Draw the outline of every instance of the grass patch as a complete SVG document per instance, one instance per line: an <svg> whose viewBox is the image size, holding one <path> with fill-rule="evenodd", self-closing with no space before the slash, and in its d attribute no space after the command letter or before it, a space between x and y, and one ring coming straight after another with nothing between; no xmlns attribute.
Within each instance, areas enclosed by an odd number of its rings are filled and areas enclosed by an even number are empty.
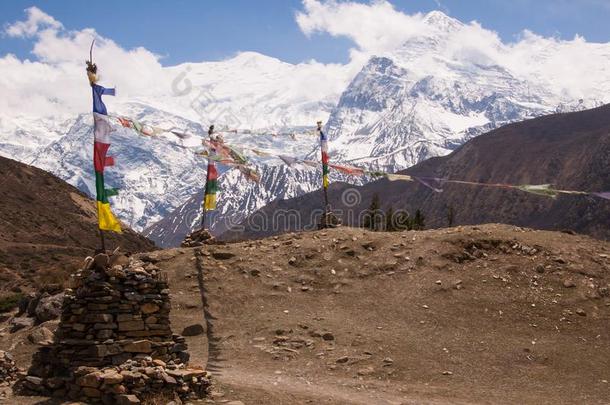
<svg viewBox="0 0 610 405"><path fill-rule="evenodd" d="M8 312L17 307L20 301L24 296L22 293L14 293L16 294L11 294L0 296L0 313Z"/></svg>

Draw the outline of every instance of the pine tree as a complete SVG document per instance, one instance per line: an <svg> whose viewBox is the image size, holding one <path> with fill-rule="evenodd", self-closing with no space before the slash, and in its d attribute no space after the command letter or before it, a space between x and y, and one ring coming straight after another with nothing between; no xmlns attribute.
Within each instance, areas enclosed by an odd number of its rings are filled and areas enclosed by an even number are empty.
<svg viewBox="0 0 610 405"><path fill-rule="evenodd" d="M378 230L380 219L381 207L379 195L375 193L372 198L369 208L366 212L363 219L363 227L374 231Z"/></svg>
<svg viewBox="0 0 610 405"><path fill-rule="evenodd" d="M425 218L421 211L417 208L413 221L412 229L417 230L424 230L425 228Z"/></svg>
<svg viewBox="0 0 610 405"><path fill-rule="evenodd" d="M385 231L390 232L394 232L398 230L396 226L394 215L394 210L392 206L391 205L389 209L386 213L386 218Z"/></svg>
<svg viewBox="0 0 610 405"><path fill-rule="evenodd" d="M448 227L452 227L454 222L455 214L453 205L451 205L448 207L447 214Z"/></svg>

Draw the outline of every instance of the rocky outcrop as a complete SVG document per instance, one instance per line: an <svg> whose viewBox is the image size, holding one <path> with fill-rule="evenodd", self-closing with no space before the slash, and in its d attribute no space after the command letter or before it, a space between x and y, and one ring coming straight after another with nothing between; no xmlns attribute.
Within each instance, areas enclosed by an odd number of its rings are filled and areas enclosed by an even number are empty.
<svg viewBox="0 0 610 405"><path fill-rule="evenodd" d="M34 355L32 365L27 374L20 382L19 387L24 393L33 393L93 402L118 403L128 401L131 395L139 396L143 393L175 393L183 398L203 397L209 384L209 374L201 368L191 368L187 366L189 358L184 337L172 333L169 316L171 306L166 276L153 263L118 255L111 256L100 254L93 258L87 258L83 269L72 276L71 288L66 290L60 320L53 343L43 347Z"/></svg>

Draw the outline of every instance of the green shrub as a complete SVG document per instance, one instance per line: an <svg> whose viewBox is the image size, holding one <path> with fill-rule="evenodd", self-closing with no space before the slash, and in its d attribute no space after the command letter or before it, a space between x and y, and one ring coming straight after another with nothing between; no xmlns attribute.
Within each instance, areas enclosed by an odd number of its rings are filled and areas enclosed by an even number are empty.
<svg viewBox="0 0 610 405"><path fill-rule="evenodd" d="M22 293L14 293L16 294L11 294L0 296L0 313L7 312L17 307L20 301L24 296Z"/></svg>

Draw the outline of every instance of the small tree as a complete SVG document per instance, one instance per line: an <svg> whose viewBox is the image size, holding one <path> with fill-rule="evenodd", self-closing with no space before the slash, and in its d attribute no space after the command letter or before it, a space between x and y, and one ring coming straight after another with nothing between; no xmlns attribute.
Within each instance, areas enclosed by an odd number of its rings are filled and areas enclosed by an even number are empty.
<svg viewBox="0 0 610 405"><path fill-rule="evenodd" d="M378 230L379 226L381 222L381 205L379 196L376 192L372 198L369 208L366 212L363 219L363 227L374 231Z"/></svg>
<svg viewBox="0 0 610 405"><path fill-rule="evenodd" d="M454 222L455 216L454 208L453 205L449 205L447 211L447 215L448 227L452 227Z"/></svg>
<svg viewBox="0 0 610 405"><path fill-rule="evenodd" d="M394 210L392 206L391 205L389 209L386 213L386 219L385 230L388 232L393 232L398 230L395 221L394 215Z"/></svg>
<svg viewBox="0 0 610 405"><path fill-rule="evenodd" d="M424 230L425 228L425 218L421 211L418 208L412 221L412 229L415 230Z"/></svg>

